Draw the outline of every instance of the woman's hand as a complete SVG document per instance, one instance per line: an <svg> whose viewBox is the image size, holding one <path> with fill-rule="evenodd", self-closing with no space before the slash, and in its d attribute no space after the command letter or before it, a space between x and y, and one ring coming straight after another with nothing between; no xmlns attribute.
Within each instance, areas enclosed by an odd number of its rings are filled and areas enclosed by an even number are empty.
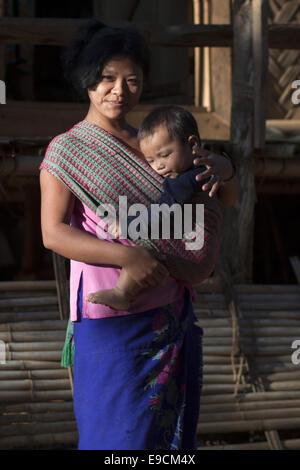
<svg viewBox="0 0 300 470"><path fill-rule="evenodd" d="M193 152L195 155L194 165L198 166L205 165L208 169L196 176L196 180L199 182L202 180L207 179L207 177L211 177L209 181L202 187L203 191L207 191L210 190L209 195L211 198L215 195L220 187L222 182L226 180L231 178L233 174L233 168L231 163L229 159L221 155L219 155L201 148L199 146L195 146Z"/></svg>
<svg viewBox="0 0 300 470"><path fill-rule="evenodd" d="M122 264L122 266L141 288L151 287L159 284L163 285L170 275L168 270L160 261L164 261L165 256L142 247L132 246L127 252L126 256Z"/></svg>

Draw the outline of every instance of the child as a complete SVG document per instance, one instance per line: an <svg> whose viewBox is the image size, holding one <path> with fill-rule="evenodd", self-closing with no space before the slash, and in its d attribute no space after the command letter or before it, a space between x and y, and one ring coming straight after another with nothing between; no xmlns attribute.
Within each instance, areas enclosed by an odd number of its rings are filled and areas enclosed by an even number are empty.
<svg viewBox="0 0 300 470"><path fill-rule="evenodd" d="M200 137L195 119L189 112L182 108L175 106L162 106L152 111L144 120L138 134L140 148L146 160L155 171L165 178L163 185L163 192L161 196L154 204L160 204L164 203L170 206L176 203L182 204L190 202L194 204L195 194L201 192L204 181L199 183L195 180L196 175L204 171L206 167L197 167L193 165L196 147L200 144ZM115 288L100 291L89 294L86 299L89 302L105 304L117 310L128 310L132 300L141 289L123 268ZM151 234L151 208L148 208L148 233ZM113 234L118 237L119 233L118 225ZM127 222L132 222L132 216ZM207 261L213 258L208 256ZM211 266L211 272L215 266ZM213 203L218 204L216 199ZM219 237L220 233L214 235Z"/></svg>

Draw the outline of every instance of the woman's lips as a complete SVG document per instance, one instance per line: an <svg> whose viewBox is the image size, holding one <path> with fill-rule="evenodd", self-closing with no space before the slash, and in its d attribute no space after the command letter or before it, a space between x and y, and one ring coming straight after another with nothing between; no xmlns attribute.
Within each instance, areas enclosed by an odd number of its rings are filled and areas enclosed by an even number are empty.
<svg viewBox="0 0 300 470"><path fill-rule="evenodd" d="M125 102L118 102L112 101L108 101L108 103L112 106L117 107L121 107L125 105Z"/></svg>

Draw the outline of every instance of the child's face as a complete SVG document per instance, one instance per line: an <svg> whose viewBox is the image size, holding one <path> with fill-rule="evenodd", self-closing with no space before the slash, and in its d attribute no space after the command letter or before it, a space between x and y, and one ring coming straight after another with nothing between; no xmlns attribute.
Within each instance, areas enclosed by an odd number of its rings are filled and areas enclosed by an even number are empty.
<svg viewBox="0 0 300 470"><path fill-rule="evenodd" d="M159 174L164 177L176 178L192 166L193 160L195 157L192 151L192 148L195 143L190 137L188 143L184 144L178 139L171 138L165 125L160 125L155 129L154 134L140 141L140 148L150 166Z"/></svg>

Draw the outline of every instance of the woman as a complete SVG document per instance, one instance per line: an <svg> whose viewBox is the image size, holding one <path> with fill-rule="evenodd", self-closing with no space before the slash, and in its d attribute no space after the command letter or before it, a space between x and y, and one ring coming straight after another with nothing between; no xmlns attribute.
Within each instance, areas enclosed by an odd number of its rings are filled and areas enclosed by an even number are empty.
<svg viewBox="0 0 300 470"><path fill-rule="evenodd" d="M126 195L129 204L136 202L149 203L160 194L161 177L151 170L138 150L135 129L126 122L126 114L138 103L148 66L147 51L141 38L137 33L106 27L96 20L87 24L69 47L65 55L65 68L67 76L77 91L88 97L90 105L85 119L50 143L41 166L40 178L42 199L41 206L43 240L45 247L71 259L70 292L71 319L74 323L75 354L74 375L74 408L79 434L79 449L139 450L170 449L194 449L201 387L201 329L193 324L195 319L190 298L191 284L197 284L197 265L180 256L181 244L177 245L177 256L167 255L161 256L144 246L132 246L125 240L112 240L108 238L103 222L97 214L97 204L105 202L115 203L118 197ZM125 268L130 275L143 289L128 312L117 312L103 305L89 303L85 299L89 292L114 287L119 276L120 268ZM209 168L201 176L205 179L209 174L212 178L204 187L212 197L217 190L223 205L231 205L236 197L236 182L230 161L214 154L200 160ZM230 179L226 185L220 181Z"/></svg>

